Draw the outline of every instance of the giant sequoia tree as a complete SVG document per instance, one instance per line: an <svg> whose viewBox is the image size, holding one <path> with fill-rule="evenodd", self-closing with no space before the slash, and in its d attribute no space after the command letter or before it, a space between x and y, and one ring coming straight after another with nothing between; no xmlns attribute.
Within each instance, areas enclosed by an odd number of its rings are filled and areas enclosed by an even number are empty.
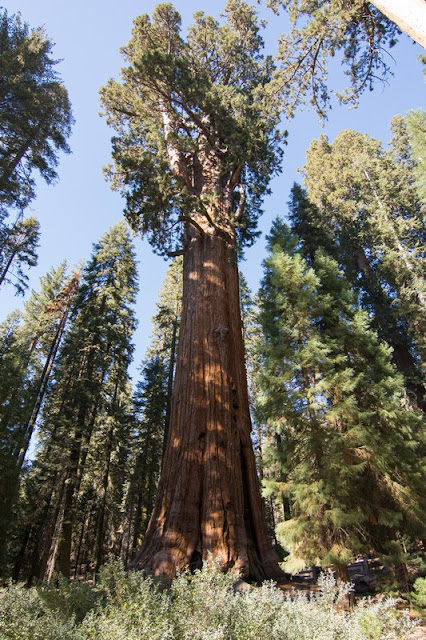
<svg viewBox="0 0 426 640"><path fill-rule="evenodd" d="M185 41L180 37L180 17L170 4L157 5L151 21L147 14L136 18L131 42L122 50L126 61L120 82L111 80L101 93L109 123L118 131L113 141L114 166L109 170L114 186L126 195L126 216L135 230L146 234L157 251L165 253L182 248L184 259L182 319L168 437L156 505L136 564L148 570L173 577L177 568L208 558L210 553L219 558L223 566L257 579L278 575L278 567L266 529L250 436L250 419L239 303L237 249L253 240L262 198L270 178L279 167L281 137L277 130L278 114L274 101L264 91L273 71L271 60L262 54L262 42L254 10L239 0L229 0L221 24L199 11Z"/></svg>

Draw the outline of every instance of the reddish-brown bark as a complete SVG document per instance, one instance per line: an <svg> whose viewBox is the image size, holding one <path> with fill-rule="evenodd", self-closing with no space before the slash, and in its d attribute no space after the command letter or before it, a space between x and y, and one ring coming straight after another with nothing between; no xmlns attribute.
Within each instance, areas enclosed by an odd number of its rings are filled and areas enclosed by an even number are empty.
<svg viewBox="0 0 426 640"><path fill-rule="evenodd" d="M234 243L228 234L210 226L205 232L188 225L184 261L182 317L169 429L162 472L157 499L143 545L133 564L157 575L175 576L176 570L201 560L208 561L211 556L219 559L223 567L240 573L247 579L279 578L281 574L266 527L250 434L251 429L239 300L238 270Z"/></svg>

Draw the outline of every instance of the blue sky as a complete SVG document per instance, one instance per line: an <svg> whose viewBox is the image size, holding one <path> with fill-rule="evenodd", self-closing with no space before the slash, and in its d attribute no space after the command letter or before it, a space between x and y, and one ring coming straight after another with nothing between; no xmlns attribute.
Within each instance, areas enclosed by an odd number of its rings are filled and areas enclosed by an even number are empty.
<svg viewBox="0 0 426 640"><path fill-rule="evenodd" d="M96 0L13 0L2 3L10 13L21 12L23 19L33 27L44 25L49 36L56 44L53 55L61 61L57 68L69 92L76 121L70 143L73 154L61 157L58 183L49 187L39 182L37 197L26 214L39 217L42 233L38 266L30 271L30 285L37 289L39 277L65 259L71 267L90 256L92 245L122 214L122 201L119 195L111 191L102 174L102 167L109 162L111 132L99 115L98 90L111 77L117 77L123 62L118 49L129 41L133 18L142 13L151 13L157 2L126 0L115 2ZM298 112L292 122L283 124L289 131L288 145L285 150L283 172L272 184L273 193L265 203L265 213L260 222L260 229L266 234L276 214L284 215L292 182L301 180L297 169L303 165L306 151L312 139L325 132L332 139L343 129L354 129L388 142L390 118L397 113L404 114L411 108L425 107L426 87L417 57L423 50L402 35L399 43L392 51L394 59L391 63L394 75L389 84L363 96L358 109L352 110L337 106L331 111L328 123L323 128L314 113L307 111ZM135 243L139 262L140 292L136 312L140 324L135 337L136 349L134 373L149 343L150 319L155 311L156 296L167 267L163 259L155 256L146 242L136 238ZM261 263L265 256L263 235L247 253L241 268L253 289L257 289L262 273ZM202 0L178 0L173 3L182 15L184 27L189 24L194 11L203 10L218 17L225 5L224 0L213 3ZM267 45L272 51L278 33L287 27L286 19L268 14L270 25L265 35ZM10 311L22 305L22 299L14 297L11 287L1 289L0 321Z"/></svg>

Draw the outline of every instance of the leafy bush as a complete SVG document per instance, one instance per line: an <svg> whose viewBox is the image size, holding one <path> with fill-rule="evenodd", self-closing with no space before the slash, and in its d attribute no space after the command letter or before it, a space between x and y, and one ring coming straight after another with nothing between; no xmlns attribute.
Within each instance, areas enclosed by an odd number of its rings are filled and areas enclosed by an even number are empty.
<svg viewBox="0 0 426 640"><path fill-rule="evenodd" d="M73 619L78 623L82 621L89 611L94 609L101 595L100 591L91 588L89 584L76 581L72 581L60 576L56 585L43 586L37 590L40 597L50 610L54 610L58 614L65 619Z"/></svg>
<svg viewBox="0 0 426 640"><path fill-rule="evenodd" d="M29 590L13 587L0 593L0 640L225 640L392 640L408 638L413 624L395 613L393 600L363 601L348 613L342 607L348 593L349 585L337 586L332 576L324 576L320 585L321 591L310 596L300 592L287 597L271 583L243 592L235 592L235 575L223 574L216 563L192 574L185 572L179 575L167 590L157 581L138 572L126 573L119 562L113 562L102 570L101 579L102 599L85 585L72 584L62 581L57 589Z"/></svg>
<svg viewBox="0 0 426 640"><path fill-rule="evenodd" d="M83 630L77 627L73 617L69 618L58 616L54 609L50 609L40 597L36 589L27 589L15 586L0 591L0 640L85 640L86 636Z"/></svg>
<svg viewBox="0 0 426 640"><path fill-rule="evenodd" d="M347 614L341 606L346 600L350 585L337 586L331 575L325 575L320 583L320 592L311 596L299 592L291 597L285 596L271 582L243 593L234 591L235 576L222 573L216 563L192 574L184 572L173 581L170 589L161 590L153 579L134 572L126 576L120 564L112 563L102 577L103 586L108 594L108 606L85 619L85 628L90 640L324 640L365 640L406 639L413 625L407 618L395 616L394 600L364 601Z"/></svg>
<svg viewBox="0 0 426 640"><path fill-rule="evenodd" d="M417 578L413 585L413 591L410 595L410 599L414 606L421 609L426 608L426 578Z"/></svg>

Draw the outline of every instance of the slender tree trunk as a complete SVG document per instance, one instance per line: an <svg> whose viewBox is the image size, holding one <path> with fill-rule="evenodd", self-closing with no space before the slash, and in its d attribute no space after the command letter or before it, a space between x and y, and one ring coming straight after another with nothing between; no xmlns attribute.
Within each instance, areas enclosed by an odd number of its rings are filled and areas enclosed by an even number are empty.
<svg viewBox="0 0 426 640"><path fill-rule="evenodd" d="M426 48L426 4L425 0L371 0L372 4L391 20L403 31L423 47Z"/></svg>
<svg viewBox="0 0 426 640"><path fill-rule="evenodd" d="M0 274L0 286L1 286L12 264L17 252L19 247L15 246L12 252L9 257L7 262L4 268Z"/></svg>
<svg viewBox="0 0 426 640"><path fill-rule="evenodd" d="M103 554L105 531L105 525L107 501L109 477L110 477L110 469L112 448L113 444L114 426L113 422L111 421L107 437L107 452L102 482L102 499L98 516L95 545L95 573L97 573L102 563L103 558ZM117 382L113 402L115 404L118 384Z"/></svg>
<svg viewBox="0 0 426 640"><path fill-rule="evenodd" d="M17 466L20 470L23 465L25 458L44 397L57 352L62 339L67 319L68 311L62 317L56 332L49 351L38 386L37 392L29 420L26 426L18 456Z"/></svg>
<svg viewBox="0 0 426 640"><path fill-rule="evenodd" d="M167 400L164 424L163 451L163 457L165 449L170 421L171 409L171 401L173 386L175 366L176 352L177 339L179 324L177 314L173 321L172 334L172 338L170 350L167 389Z"/></svg>
<svg viewBox="0 0 426 640"><path fill-rule="evenodd" d="M133 492L130 496L126 501L126 527L123 534L121 542L121 547L120 554L123 559L125 567L127 567L129 559L130 552L130 548L132 532L132 526L134 510L135 496Z"/></svg>
<svg viewBox="0 0 426 640"><path fill-rule="evenodd" d="M77 579L79 574L79 565L80 561L83 542L86 531L86 525L88 517L88 507L86 506L81 522L82 522L78 545L77 547L75 561L74 575L74 579Z"/></svg>
<svg viewBox="0 0 426 640"><path fill-rule="evenodd" d="M33 525L28 525L25 529L20 548L15 561L12 574L12 579L14 583L18 582L22 566L23 561L26 554L27 547L30 540L32 531L33 529Z"/></svg>
<svg viewBox="0 0 426 640"><path fill-rule="evenodd" d="M141 529L142 511L144 495L142 491L139 491L138 498L135 511L135 515L132 534L131 537L131 547L130 556L132 557L136 550Z"/></svg>
<svg viewBox="0 0 426 640"><path fill-rule="evenodd" d="M60 480L60 484L55 497L51 493L50 503L52 503L54 497L56 498L54 502L54 511L51 517L49 517L50 508L47 505L46 512L46 518L40 532L41 540L40 546L41 552L34 555L34 563L30 578L38 573L40 580L44 580L48 582L52 576L56 561L59 543L60 529L63 517L63 500L66 478L63 476Z"/></svg>
<svg viewBox="0 0 426 640"><path fill-rule="evenodd" d="M184 263L182 316L169 430L162 473L156 502L142 548L133 564L157 575L175 576L177 568L183 568L199 557L208 562L210 555L217 557L223 566L254 580L282 577L266 526L250 433L251 429L239 297L238 271L235 250L220 231L199 232L190 227L187 231Z"/></svg>

